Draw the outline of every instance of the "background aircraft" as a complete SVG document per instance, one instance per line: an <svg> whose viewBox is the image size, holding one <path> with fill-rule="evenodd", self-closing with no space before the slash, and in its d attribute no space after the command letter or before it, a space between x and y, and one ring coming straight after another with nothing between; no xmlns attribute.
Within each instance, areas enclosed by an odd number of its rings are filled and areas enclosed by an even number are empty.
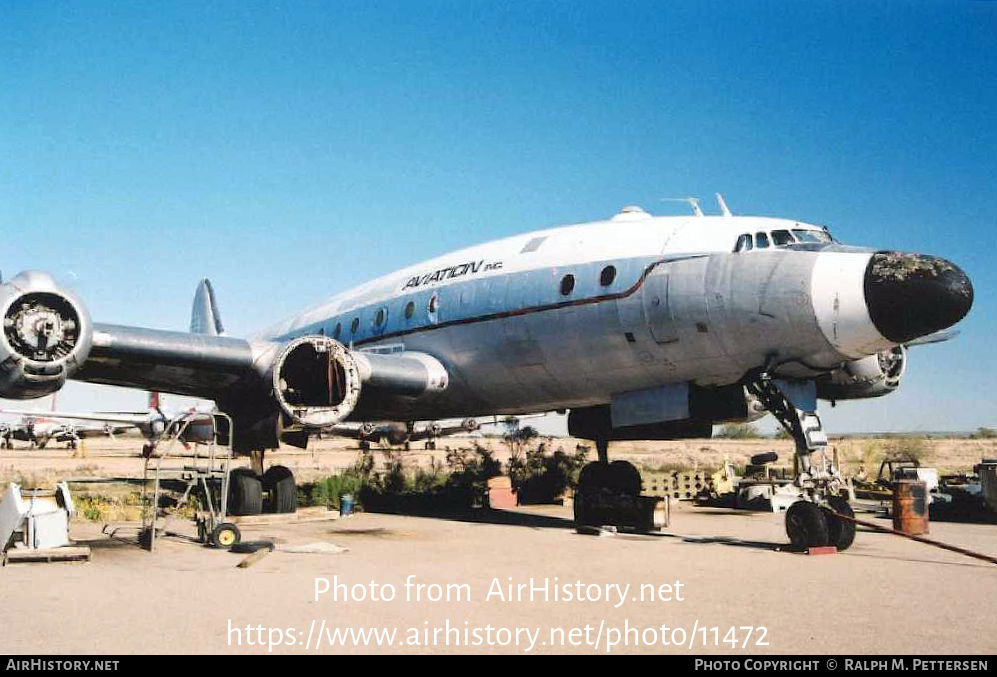
<svg viewBox="0 0 997 677"><path fill-rule="evenodd" d="M66 443L68 449L76 449L81 440L94 437L108 436L112 437L133 427L127 424L117 424L107 421L92 424L86 423L82 424L71 422L72 416L63 416L61 412L55 411L56 399L53 395L51 408L49 412L10 410L0 409L1 414L20 414L19 420L14 423L0 423L0 443L4 448L12 449L14 440L30 443L31 448L44 449L49 442Z"/></svg>
<svg viewBox="0 0 997 677"><path fill-rule="evenodd" d="M12 428L10 434L12 438L32 441L34 445L43 448L48 440L70 442L70 448L75 448L78 439L100 435L113 435L133 428L138 430L146 440L143 450L143 455L150 455L154 450L156 445L171 429L171 425L182 416L191 413L205 413L206 419L213 409L198 408L173 411L165 411L161 405L161 395L157 392L149 392L149 409L145 412L50 412L0 410L0 413L22 413L22 423ZM207 441L212 433L211 428L203 425L190 425L185 429L184 442ZM67 421L80 421L91 422L96 425L72 423Z"/></svg>
<svg viewBox="0 0 997 677"><path fill-rule="evenodd" d="M435 449L437 438L477 431L482 426L474 419L468 419L444 421L425 421L397 422L387 421L356 424L341 424L333 426L323 431L334 435L356 439L361 443L362 448L367 448L373 443L387 447L396 446L403 446L407 451L413 442L425 441L425 449Z"/></svg>

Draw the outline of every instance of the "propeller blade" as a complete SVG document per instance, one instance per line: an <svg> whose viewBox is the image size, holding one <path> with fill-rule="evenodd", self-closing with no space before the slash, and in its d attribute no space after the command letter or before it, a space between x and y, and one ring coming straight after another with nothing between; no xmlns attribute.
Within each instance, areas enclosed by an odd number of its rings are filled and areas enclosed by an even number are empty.
<svg viewBox="0 0 997 677"><path fill-rule="evenodd" d="M905 344L908 347L926 345L948 341L957 337L961 332L958 330L943 330L928 335L917 338Z"/></svg>

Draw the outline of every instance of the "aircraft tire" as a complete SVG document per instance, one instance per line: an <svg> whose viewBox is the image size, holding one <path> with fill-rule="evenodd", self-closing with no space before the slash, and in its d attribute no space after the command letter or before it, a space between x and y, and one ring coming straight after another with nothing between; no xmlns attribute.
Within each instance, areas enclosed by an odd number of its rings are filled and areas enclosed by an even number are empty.
<svg viewBox="0 0 997 677"><path fill-rule="evenodd" d="M610 463L606 477L607 483L609 488L616 493L628 496L639 496L642 489L642 482L640 473L634 465L624 460L617 460Z"/></svg>
<svg viewBox="0 0 997 677"><path fill-rule="evenodd" d="M787 534L794 549L802 551L814 547L826 547L829 543L829 530L825 511L815 504L804 500L800 500L790 506L786 513L785 521Z"/></svg>
<svg viewBox="0 0 997 677"><path fill-rule="evenodd" d="M597 492L608 485L607 478L609 465L598 461L587 463L580 471L578 481L578 491L582 493L592 493Z"/></svg>
<svg viewBox="0 0 997 677"><path fill-rule="evenodd" d="M769 451L771 452L765 452L751 456L750 461L751 465L763 465L778 460L778 454L775 452Z"/></svg>
<svg viewBox="0 0 997 677"><path fill-rule="evenodd" d="M827 511L826 516L829 535L829 545L835 546L839 552L846 550L853 544L856 533L856 523L840 518ZM854 517L854 512L845 498L841 497L830 498L829 505L832 511L848 517Z"/></svg>
<svg viewBox="0 0 997 677"><path fill-rule="evenodd" d="M287 467L278 465L269 467L262 479L263 488L269 495L265 508L267 513L292 513L296 511L297 505L297 495L295 482L293 474Z"/></svg>
<svg viewBox="0 0 997 677"><path fill-rule="evenodd" d="M231 471L229 485L228 514L239 516L257 515L262 513L263 509L262 490L262 483L260 478L247 468L239 468Z"/></svg>

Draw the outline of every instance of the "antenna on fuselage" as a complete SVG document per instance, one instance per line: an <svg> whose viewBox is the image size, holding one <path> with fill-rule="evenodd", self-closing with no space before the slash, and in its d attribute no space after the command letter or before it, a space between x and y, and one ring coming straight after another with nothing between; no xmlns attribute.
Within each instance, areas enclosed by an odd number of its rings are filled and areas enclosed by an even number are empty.
<svg viewBox="0 0 997 677"><path fill-rule="evenodd" d="M722 195L719 192L715 193L716 199L722 214L724 217L728 217L733 216L729 209Z"/></svg>
<svg viewBox="0 0 997 677"><path fill-rule="evenodd" d="M661 201L678 202L684 202L689 204L695 216L700 217L705 216L700 207L698 198L692 197L686 197L684 198L662 198Z"/></svg>

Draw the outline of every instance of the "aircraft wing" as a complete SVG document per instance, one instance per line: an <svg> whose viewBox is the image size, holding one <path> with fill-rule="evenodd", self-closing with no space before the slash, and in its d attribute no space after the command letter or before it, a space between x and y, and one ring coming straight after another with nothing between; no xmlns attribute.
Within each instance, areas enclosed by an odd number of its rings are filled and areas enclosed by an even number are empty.
<svg viewBox="0 0 997 677"><path fill-rule="evenodd" d="M68 426L64 429L58 432L53 436L56 441L68 441L72 439L89 439L99 437L110 437L116 434L125 432L136 427L131 425L106 425L104 426Z"/></svg>
<svg viewBox="0 0 997 677"><path fill-rule="evenodd" d="M269 353L276 351L276 344L264 343L253 345L245 339L94 323L93 346L86 362L73 378L79 380L213 399L239 382L259 375L256 364Z"/></svg>
<svg viewBox="0 0 997 677"><path fill-rule="evenodd" d="M468 419L453 419L445 421L438 421L429 423L429 425L422 428L414 430L410 439L414 441L471 433L480 429L480 424L474 419L466 418Z"/></svg>
<svg viewBox="0 0 997 677"><path fill-rule="evenodd" d="M325 335L324 328L316 326L311 333L255 342L222 335L214 303L195 303L192 325L200 334L92 322L81 299L43 273L30 270L0 284L0 301L6 298L23 299L18 307L19 321L10 327L13 354L2 354L6 344L0 342L0 360L7 370L0 381L3 397L29 400L57 391L69 379L189 396L213 401L235 421L234 445L237 452L274 447L280 439L301 446L308 433L350 420L376 420L423 397L431 397L447 388L449 376L444 365L431 355L412 351L386 354L355 349ZM138 419L110 414L73 414L76 419L131 424ZM48 329L45 335L36 335L31 328L44 324Z"/></svg>
<svg viewBox="0 0 997 677"><path fill-rule="evenodd" d="M134 425L122 425L110 425L76 428L77 435L82 438L105 437L112 437L115 435L127 432L136 428Z"/></svg>
<svg viewBox="0 0 997 677"><path fill-rule="evenodd" d="M41 417L58 420L77 420L119 424L127 427L135 427L145 422L148 416L147 414L112 414L67 412L15 410L0 409L0 413L13 414Z"/></svg>
<svg viewBox="0 0 997 677"><path fill-rule="evenodd" d="M337 437L342 437L352 439L361 439L371 434L373 427L367 426L360 424L347 424L334 425L319 431L324 434L331 434Z"/></svg>
<svg viewBox="0 0 997 677"><path fill-rule="evenodd" d="M267 390L276 382L273 373L290 378L301 374L290 372L291 353L296 350L315 361L302 368L326 367L327 358L314 359L319 352L313 344L323 344L331 359L336 357L334 344L350 357L340 361L341 378L358 380L357 384L381 394L417 396L430 389L443 390L447 384L447 373L433 357L417 353L381 354L350 350L322 336L313 337L286 342L254 341L225 336L199 334L95 323L92 348L84 364L71 378L77 380L217 400L243 387L257 393L262 385Z"/></svg>

